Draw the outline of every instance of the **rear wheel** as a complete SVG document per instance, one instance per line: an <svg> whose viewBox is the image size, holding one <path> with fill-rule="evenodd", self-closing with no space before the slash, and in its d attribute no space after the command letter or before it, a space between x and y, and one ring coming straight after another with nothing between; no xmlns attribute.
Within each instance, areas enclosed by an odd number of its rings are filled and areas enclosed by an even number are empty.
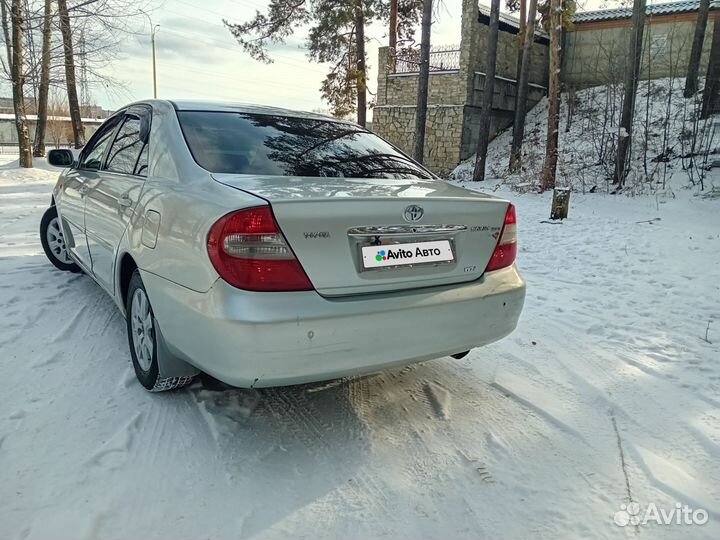
<svg viewBox="0 0 720 540"><path fill-rule="evenodd" d="M55 206L51 206L44 212L40 225L40 236L43 249L47 257L54 266L60 270L78 273L82 269L73 261L68 252L65 238Z"/></svg>
<svg viewBox="0 0 720 540"><path fill-rule="evenodd" d="M128 339L133 365L137 379L149 391L156 392L176 389L191 383L194 378L190 376L176 377L160 377L157 355L157 325L149 299L138 270L135 270L131 278L126 299L126 312Z"/></svg>

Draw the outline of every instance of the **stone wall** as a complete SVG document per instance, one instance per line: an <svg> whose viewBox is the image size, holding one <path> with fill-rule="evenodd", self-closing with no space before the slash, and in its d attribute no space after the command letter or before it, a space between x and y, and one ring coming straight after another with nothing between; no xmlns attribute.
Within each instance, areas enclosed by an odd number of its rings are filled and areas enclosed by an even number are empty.
<svg viewBox="0 0 720 540"><path fill-rule="evenodd" d="M581 88L623 81L624 69L629 56L631 33L631 22L627 19L601 22L576 24L573 31L567 32L562 77L565 85L577 88ZM641 68L641 78L685 77L697 18L696 12L678 15L649 17L644 36L644 47ZM701 59L700 75L704 76L706 71L714 24L720 19L720 15L717 11L712 14L707 26L703 52Z"/></svg>
<svg viewBox="0 0 720 540"><path fill-rule="evenodd" d="M435 173L442 175L448 174L460 160L460 147L459 142L462 136L464 106L429 105L427 115L426 139L424 164ZM377 132L391 142L411 155L414 147L415 125L415 106L379 106L374 109L373 124Z"/></svg>
<svg viewBox="0 0 720 540"><path fill-rule="evenodd" d="M429 81L428 110L424 164L434 172L444 175L451 171L460 161L472 155L478 139L482 89L484 85L484 59L488 28L481 20L482 12L475 0L463 0L459 69L445 72L431 72ZM409 154L413 154L415 133L415 106L417 99L418 73L393 73L391 58L387 46L379 49L377 104L373 113L373 130L393 143ZM499 35L496 89L491 120L491 137L512 123L516 90L514 80L519 44L516 30L506 23ZM533 106L545 93L544 84L547 77L547 46L541 35L533 46L533 66L530 76L532 84L528 106Z"/></svg>
<svg viewBox="0 0 720 540"><path fill-rule="evenodd" d="M399 74L387 73L378 79L377 105L391 104L396 105L415 105L417 99L418 73L405 73ZM467 96L464 85L463 76L458 70L450 72L431 72L429 81L428 98L428 104L463 104ZM388 47L381 47L379 55L381 63L387 57Z"/></svg>

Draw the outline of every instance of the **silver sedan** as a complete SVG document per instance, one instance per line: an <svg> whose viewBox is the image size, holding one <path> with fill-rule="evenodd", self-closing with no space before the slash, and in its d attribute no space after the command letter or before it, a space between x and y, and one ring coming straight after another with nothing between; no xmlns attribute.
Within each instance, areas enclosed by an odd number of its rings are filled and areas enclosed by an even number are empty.
<svg viewBox="0 0 720 540"><path fill-rule="evenodd" d="M516 213L510 202L445 183L381 138L352 123L318 115L257 106L158 100L131 104L111 116L90 139L77 159L67 150L50 151L49 162L64 169L53 192L52 204L41 221L41 241L49 259L59 269L87 273L111 296L125 316L131 357L138 380L150 391L168 390L188 384L201 370L233 386L258 387L294 384L360 374L448 355L462 357L468 350L503 338L515 328L524 302L525 284L516 267Z"/></svg>

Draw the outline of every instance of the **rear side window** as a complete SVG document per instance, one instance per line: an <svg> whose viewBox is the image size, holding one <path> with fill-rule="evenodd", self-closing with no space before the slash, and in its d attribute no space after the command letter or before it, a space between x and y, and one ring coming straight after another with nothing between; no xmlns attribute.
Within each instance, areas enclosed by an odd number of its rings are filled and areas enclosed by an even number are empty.
<svg viewBox="0 0 720 540"><path fill-rule="evenodd" d="M145 144L139 156L135 170L135 175L145 177L147 176L148 160L148 144Z"/></svg>
<svg viewBox="0 0 720 540"><path fill-rule="evenodd" d="M115 139L110 149L105 168L109 171L131 175L135 172L136 165L145 145L140 139L140 132L141 122L139 118L134 116L127 116L124 122L118 131Z"/></svg>
<svg viewBox="0 0 720 540"><path fill-rule="evenodd" d="M190 151L198 164L211 172L284 176L379 178L432 178L431 174L379 137L359 127L341 122L281 116L226 112L178 111L178 117Z"/></svg>

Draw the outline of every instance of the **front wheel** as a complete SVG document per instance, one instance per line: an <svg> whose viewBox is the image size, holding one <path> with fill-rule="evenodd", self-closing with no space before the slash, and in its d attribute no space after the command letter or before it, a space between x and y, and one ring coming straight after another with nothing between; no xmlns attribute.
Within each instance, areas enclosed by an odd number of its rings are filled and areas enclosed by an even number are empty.
<svg viewBox="0 0 720 540"><path fill-rule="evenodd" d="M147 293L138 270L135 270L130 281L126 303L126 314L128 338L132 361L137 380L148 390L154 392L170 390L183 387L192 382L193 377L189 376L175 377L161 377L159 372L158 353L157 325Z"/></svg>
<svg viewBox="0 0 720 540"><path fill-rule="evenodd" d="M70 257L58 214L55 206L51 206L45 212L42 217L40 225L40 236L43 249L47 257L54 266L60 270L72 272L76 273L82 270Z"/></svg>

